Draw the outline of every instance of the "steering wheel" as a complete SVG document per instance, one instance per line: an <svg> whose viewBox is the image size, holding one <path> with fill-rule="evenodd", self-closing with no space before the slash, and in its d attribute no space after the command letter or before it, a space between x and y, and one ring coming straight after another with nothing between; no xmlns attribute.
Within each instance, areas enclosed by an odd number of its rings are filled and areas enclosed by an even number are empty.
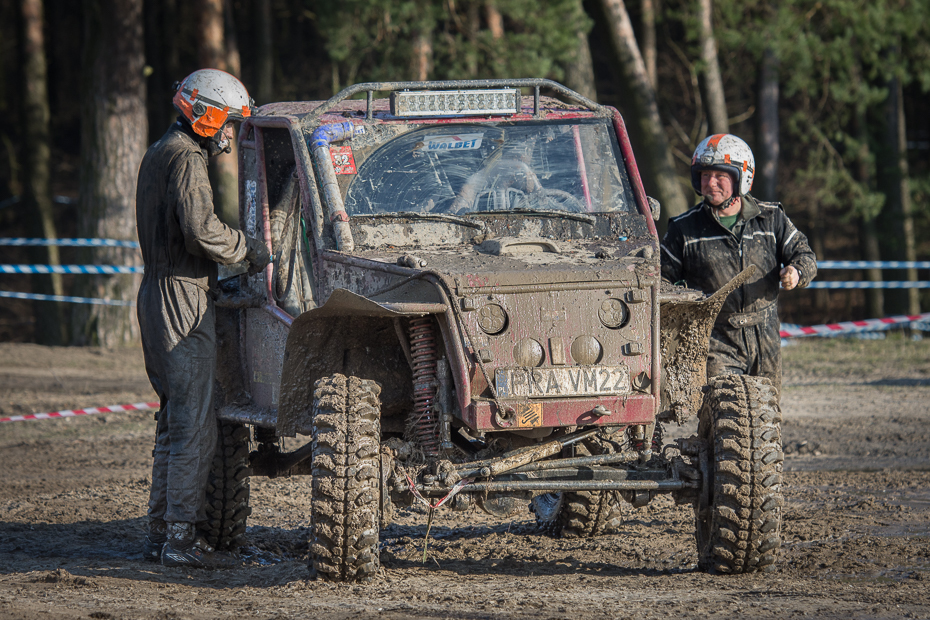
<svg viewBox="0 0 930 620"><path fill-rule="evenodd" d="M472 212L476 211L480 198L490 192L501 191L506 191L508 195L512 192L520 192L524 194L533 194L543 189L536 174L525 162L515 159L502 159L471 175L459 192L449 210L450 213ZM522 180L523 188L512 187Z"/></svg>
<svg viewBox="0 0 930 620"><path fill-rule="evenodd" d="M554 210L578 213L585 213L586 209L583 203L576 197L572 194L566 191L558 189L546 189L540 188L539 190L527 195L517 204L515 208L531 208L531 201L536 201L536 204L542 206L548 203Z"/></svg>

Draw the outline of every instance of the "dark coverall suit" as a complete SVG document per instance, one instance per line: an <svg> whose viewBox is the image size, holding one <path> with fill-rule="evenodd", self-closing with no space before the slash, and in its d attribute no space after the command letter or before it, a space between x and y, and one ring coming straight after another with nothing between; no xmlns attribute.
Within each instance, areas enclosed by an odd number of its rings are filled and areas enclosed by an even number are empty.
<svg viewBox="0 0 930 620"><path fill-rule="evenodd" d="M797 230L778 203L760 202L747 195L742 197L742 211L732 231L722 225L713 210L702 202L680 216L671 219L662 244L662 277L673 283L684 281L686 285L711 295L751 264L758 268L751 280L730 294L724 304L712 330L707 367L707 378L728 373L768 377L779 390L781 385L780 328L777 307L781 267L792 265L801 273L798 287L806 287L816 275L816 259L804 234Z"/></svg>
<svg viewBox="0 0 930 620"><path fill-rule="evenodd" d="M212 403L216 358L215 309L210 290L217 280L217 263L229 264L241 261L247 255L247 239L242 232L229 228L214 215L213 197L208 178L207 152L201 148L190 128L179 122L149 148L140 166L136 203L137 228L145 269L137 301L146 371L162 406L157 416L157 432L148 517L172 522L197 523L205 520L205 487L215 449L217 430Z"/></svg>

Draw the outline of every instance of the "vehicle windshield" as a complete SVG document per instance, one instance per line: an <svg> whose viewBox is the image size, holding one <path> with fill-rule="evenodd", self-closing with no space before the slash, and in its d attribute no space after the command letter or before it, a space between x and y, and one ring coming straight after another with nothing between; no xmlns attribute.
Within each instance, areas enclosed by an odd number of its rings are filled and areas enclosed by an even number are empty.
<svg viewBox="0 0 930 620"><path fill-rule="evenodd" d="M495 211L560 211L580 213L636 211L633 194L613 128L608 119L574 119L567 121L478 124L430 125L408 132L381 145L358 166L357 174L348 187L344 205L349 215L370 215L405 212L462 215Z"/></svg>

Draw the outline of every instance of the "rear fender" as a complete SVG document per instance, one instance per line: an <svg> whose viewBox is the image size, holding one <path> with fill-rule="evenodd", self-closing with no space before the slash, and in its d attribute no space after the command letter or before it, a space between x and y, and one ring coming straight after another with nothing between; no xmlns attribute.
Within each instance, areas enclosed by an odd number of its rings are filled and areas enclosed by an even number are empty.
<svg viewBox="0 0 930 620"><path fill-rule="evenodd" d="M376 381L381 385L382 415L389 416L396 413L392 408L403 409L406 403L412 402L412 377L409 365L397 335L396 320L410 315L394 311L364 297L343 289L336 289L323 306L304 313L294 320L287 339L283 362L277 429L281 436L294 436L297 432L306 433L310 427L314 383L321 378L336 373L358 376Z"/></svg>
<svg viewBox="0 0 930 620"><path fill-rule="evenodd" d="M755 266L750 266L712 295L700 301L670 301L662 304L660 320L660 344L663 363L662 392L662 411L659 419L676 421L681 424L699 410L702 398L702 388L706 382L706 365L712 328L722 306L729 294L748 280L755 271Z"/></svg>

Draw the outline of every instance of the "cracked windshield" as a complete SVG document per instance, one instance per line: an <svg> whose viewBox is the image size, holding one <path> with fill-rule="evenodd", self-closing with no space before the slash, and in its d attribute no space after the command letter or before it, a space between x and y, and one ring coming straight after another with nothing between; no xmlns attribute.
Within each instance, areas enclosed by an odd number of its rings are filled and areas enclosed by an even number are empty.
<svg viewBox="0 0 930 620"><path fill-rule="evenodd" d="M402 213L461 215L497 211L560 211L578 213L636 210L633 194L616 139L608 120L591 121L439 125L432 125L411 131L382 145L359 165L357 175L348 188L345 200L347 213L355 216Z"/></svg>

